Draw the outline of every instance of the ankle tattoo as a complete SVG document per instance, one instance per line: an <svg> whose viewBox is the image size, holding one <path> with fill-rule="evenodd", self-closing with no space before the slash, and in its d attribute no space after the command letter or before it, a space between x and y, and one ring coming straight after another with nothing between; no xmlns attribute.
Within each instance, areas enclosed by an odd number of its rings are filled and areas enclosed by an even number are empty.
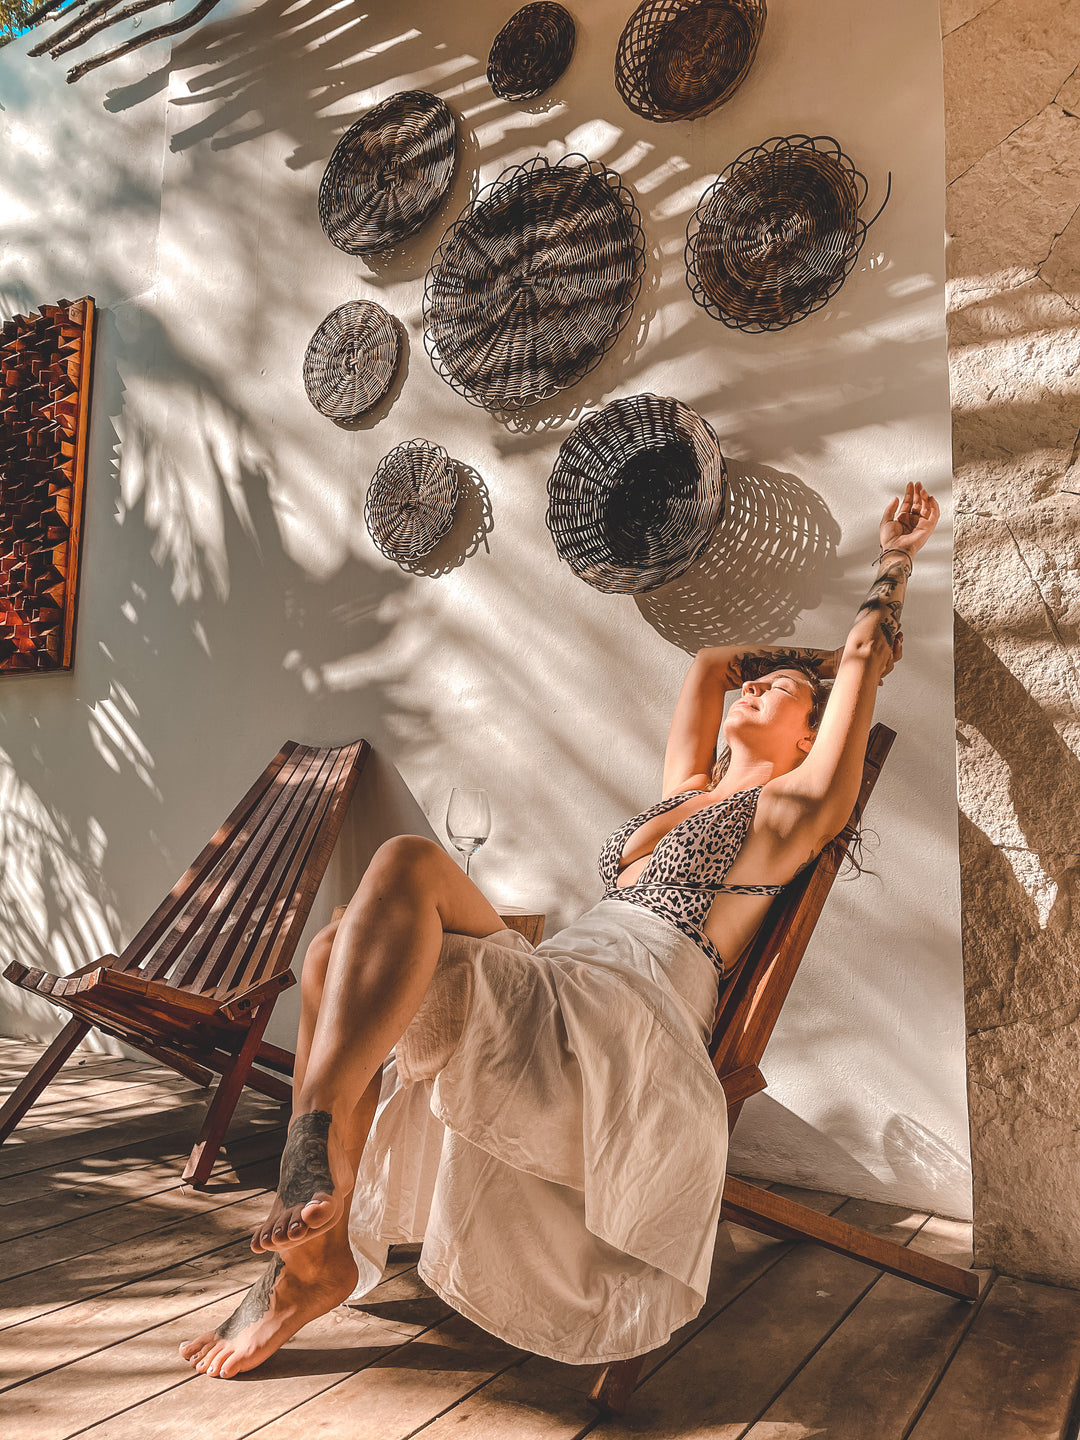
<svg viewBox="0 0 1080 1440"><path fill-rule="evenodd" d="M327 1111L313 1111L296 1117L290 1128L281 1161L278 1195L282 1205L291 1206L308 1202L316 1191L332 1195L334 1188L328 1161L328 1134L332 1117Z"/></svg>
<svg viewBox="0 0 1080 1440"><path fill-rule="evenodd" d="M271 1258L262 1275L252 1286L235 1311L218 1328L215 1333L220 1338L232 1338L245 1328L261 1319L269 1311L274 1285L285 1264L280 1256L276 1255Z"/></svg>

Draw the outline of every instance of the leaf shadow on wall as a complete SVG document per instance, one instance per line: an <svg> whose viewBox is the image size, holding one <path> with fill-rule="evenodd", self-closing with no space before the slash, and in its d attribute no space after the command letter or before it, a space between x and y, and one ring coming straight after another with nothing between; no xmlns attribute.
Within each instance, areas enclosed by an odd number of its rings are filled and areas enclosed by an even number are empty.
<svg viewBox="0 0 1080 1440"><path fill-rule="evenodd" d="M110 92L106 108L120 112L165 89L172 71L198 70L188 81L188 94L171 98L172 107L202 107L205 113L172 136L171 147L180 152L207 140L212 149L225 149L276 132L291 137L295 147L285 163L294 170L327 158L343 128L340 102L388 81L396 69L399 88L428 89L440 93L449 88L484 84L491 22L483 7L466 8L453 22L453 51L429 37L441 35L447 23L442 0L414 0L408 5L350 9L320 0L298 5L292 0L267 0L263 5L208 22L174 45L170 60L140 81Z"/></svg>
<svg viewBox="0 0 1080 1440"><path fill-rule="evenodd" d="M288 552L274 499L274 478L264 461L242 459L248 424L150 316L131 344L118 333L115 314L103 313L99 335L91 464L96 478L89 499L75 671L28 690L40 677L20 677L0 713L0 789L5 801L0 836L0 959L66 973L121 945L159 901L285 738L331 744L357 738L358 693L362 691L365 739L400 758L428 742L431 712L398 696L406 661L374 670L366 656L386 643L396 623L384 609L411 581L351 553L329 575L315 576ZM167 439L125 389L119 367L144 366L152 352L156 377L203 400L192 407L204 430L202 476L213 482L194 493L171 461ZM57 1014L47 1002L5 985L5 1013L22 1034L54 1034ZM119 476L119 437L109 417L125 415L124 473L141 477L141 490L126 503ZM211 554L196 513L209 502L218 506L221 528ZM27 709L38 697L34 745L23 744ZM111 552L123 555L123 564L95 565L93 556Z"/></svg>
<svg viewBox="0 0 1080 1440"><path fill-rule="evenodd" d="M707 644L769 642L792 631L803 612L816 608L821 602L840 537L840 527L819 495L792 475L764 466L745 466L729 461L726 510L702 555L681 577L636 599L641 614L661 636L690 653Z"/></svg>

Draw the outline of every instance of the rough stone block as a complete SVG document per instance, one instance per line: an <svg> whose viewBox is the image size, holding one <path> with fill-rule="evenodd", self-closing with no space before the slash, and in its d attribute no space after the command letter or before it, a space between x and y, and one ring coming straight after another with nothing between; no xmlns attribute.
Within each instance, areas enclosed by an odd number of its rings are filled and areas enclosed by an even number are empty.
<svg viewBox="0 0 1080 1440"><path fill-rule="evenodd" d="M947 176L951 182L1019 127L1051 103L1073 71L1080 46L1080 8L1067 0L998 0L983 7L982 12L947 35L944 40Z"/></svg>

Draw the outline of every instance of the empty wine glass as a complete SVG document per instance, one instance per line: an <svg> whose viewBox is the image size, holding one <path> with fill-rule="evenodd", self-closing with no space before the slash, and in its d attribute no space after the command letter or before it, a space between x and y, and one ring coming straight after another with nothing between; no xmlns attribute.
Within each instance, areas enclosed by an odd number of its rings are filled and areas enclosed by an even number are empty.
<svg viewBox="0 0 1080 1440"><path fill-rule="evenodd" d="M486 790L455 787L451 793L446 820L447 833L454 846L465 855L465 869L468 876L471 858L491 834L491 813Z"/></svg>

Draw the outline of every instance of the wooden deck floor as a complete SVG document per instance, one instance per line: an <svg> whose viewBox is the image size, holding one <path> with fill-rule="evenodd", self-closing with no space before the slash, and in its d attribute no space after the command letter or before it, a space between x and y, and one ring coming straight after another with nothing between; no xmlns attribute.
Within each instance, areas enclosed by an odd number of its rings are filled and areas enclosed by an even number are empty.
<svg viewBox="0 0 1080 1440"><path fill-rule="evenodd" d="M573 1440L594 1432L605 1440L634 1435L700 1440L1073 1440L1068 1419L1080 1373L1080 1293L997 1278L975 1307L955 1302L808 1244L794 1246L722 1225L708 1307L653 1360L624 1420L600 1420L584 1398L595 1372L527 1356L464 1321L424 1288L416 1275L416 1249L397 1248L385 1280L360 1310L342 1308L309 1327L259 1372L230 1383L194 1376L176 1355L176 1344L225 1318L262 1265L247 1249L246 1233L264 1212L284 1131L282 1108L257 1096L245 1098L211 1189L196 1193L181 1185L178 1173L204 1103L204 1092L154 1065L101 1058L79 1052L0 1151L0 1434L7 1440L56 1440L77 1435L103 1440L241 1440L301 1440L338 1436L354 1439ZM907 1209L792 1190L804 1202L951 1260L967 1263L968 1227ZM0 1040L0 1086L11 1088L40 1048Z"/></svg>

